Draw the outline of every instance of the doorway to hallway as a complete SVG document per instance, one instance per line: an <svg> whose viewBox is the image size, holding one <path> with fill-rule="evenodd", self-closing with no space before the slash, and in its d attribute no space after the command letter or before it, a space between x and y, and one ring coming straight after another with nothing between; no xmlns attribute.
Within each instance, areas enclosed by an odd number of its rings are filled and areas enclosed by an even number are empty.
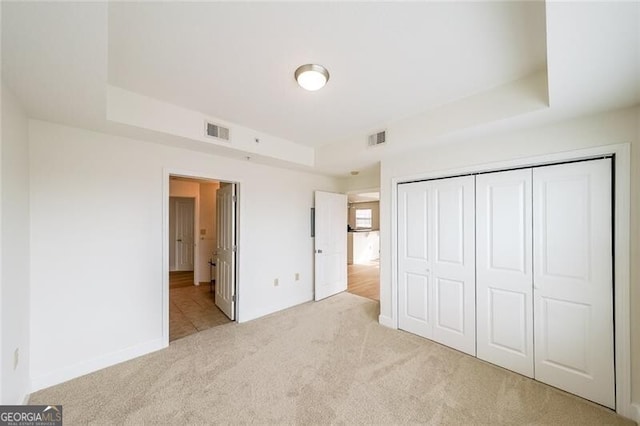
<svg viewBox="0 0 640 426"><path fill-rule="evenodd" d="M236 233L237 209L237 184L196 177L169 175L167 217L165 232L168 251L168 264L165 270L168 290L166 318L168 322L165 335L170 342L206 329L231 322L235 319L236 295L237 238Z"/></svg>
<svg viewBox="0 0 640 426"><path fill-rule="evenodd" d="M371 299L379 301L380 297L379 284L380 279L379 264L379 260L371 261L365 263L348 265L348 292L354 294Z"/></svg>
<svg viewBox="0 0 640 426"><path fill-rule="evenodd" d="M347 291L360 296L379 301L380 285L379 260L379 196L379 190L368 190L348 194L348 218L347 235L348 253L347 257L348 269L348 284Z"/></svg>

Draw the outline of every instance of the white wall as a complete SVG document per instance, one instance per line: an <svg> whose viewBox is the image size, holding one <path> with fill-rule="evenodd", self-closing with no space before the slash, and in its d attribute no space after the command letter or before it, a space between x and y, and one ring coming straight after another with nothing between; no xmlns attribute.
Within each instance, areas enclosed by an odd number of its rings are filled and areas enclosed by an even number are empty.
<svg viewBox="0 0 640 426"><path fill-rule="evenodd" d="M632 170L631 243L632 351L632 400L640 403L640 264L637 260L640 255L640 207L639 203L640 181L640 136L638 127L640 123L640 108L637 107L573 120L545 127L479 138L451 145L441 145L411 152L382 162L381 171L381 282L380 290L381 316L391 317L391 231L391 179L470 166L611 144L632 143Z"/></svg>
<svg viewBox="0 0 640 426"><path fill-rule="evenodd" d="M200 194L200 185L198 182L194 181L170 180L170 196L175 197L181 197L198 198Z"/></svg>
<svg viewBox="0 0 640 426"><path fill-rule="evenodd" d="M348 203L348 223L352 229L356 230L356 222L355 215L356 209L372 209L372 230L378 230L380 226L379 213L379 201L374 202Z"/></svg>
<svg viewBox="0 0 640 426"><path fill-rule="evenodd" d="M219 183L200 183L200 216L199 220L200 224L198 231L198 252L200 261L198 278L200 282L206 282L210 280L211 271L208 262L215 250L216 238L217 233L216 224L216 192L219 187ZM199 232L202 230L206 231L204 235Z"/></svg>
<svg viewBox="0 0 640 426"><path fill-rule="evenodd" d="M193 172L200 176L240 182L239 211L239 322L246 321L313 299L313 242L309 232L309 209L313 206L313 190L337 191L339 182L335 179L219 157L32 120L29 124L31 188L32 314L31 376L34 390L45 387L160 347L162 343L162 302L163 174L165 169ZM273 278L279 278L279 287L273 287ZM300 273L300 281L294 281L295 273Z"/></svg>
<svg viewBox="0 0 640 426"><path fill-rule="evenodd" d="M29 369L29 311L29 284L30 276L29 259L30 255L29 240L29 168L28 123L26 115L12 93L2 83L1 172L1 234L1 321L0 331L1 347L0 359L1 389L1 404L22 404L28 391ZM19 363L14 371L14 352L19 349Z"/></svg>
<svg viewBox="0 0 640 426"><path fill-rule="evenodd" d="M301 165L314 166L314 150L309 147L216 118L209 117L200 112L181 107L113 86L107 86L107 118L111 121L185 138L192 141L198 141L227 150L237 150L236 153L257 155ZM205 136L204 129L205 119L230 128L230 138L228 142ZM254 140L259 138L259 144Z"/></svg>

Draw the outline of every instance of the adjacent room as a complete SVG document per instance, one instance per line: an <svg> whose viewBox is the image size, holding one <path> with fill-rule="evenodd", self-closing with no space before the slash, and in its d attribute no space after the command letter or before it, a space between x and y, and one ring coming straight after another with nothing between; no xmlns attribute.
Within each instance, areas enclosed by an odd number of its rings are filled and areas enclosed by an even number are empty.
<svg viewBox="0 0 640 426"><path fill-rule="evenodd" d="M216 326L228 323L232 320L216 305L216 266L219 261L218 250L223 251L218 237L218 208L224 207L217 205L217 194L221 187L221 183L217 181L171 176L169 184L169 242L169 342ZM231 227L231 223L225 223L225 227Z"/></svg>
<svg viewBox="0 0 640 426"><path fill-rule="evenodd" d="M543 1L281 2L11 1L0 1L1 60L0 219L0 406L55 410L68 424L219 423L290 424L632 424L640 422L640 148L640 2Z"/></svg>
<svg viewBox="0 0 640 426"><path fill-rule="evenodd" d="M380 272L379 274L380 246L379 191L371 191L348 194L347 254L348 274L348 292L379 301Z"/></svg>

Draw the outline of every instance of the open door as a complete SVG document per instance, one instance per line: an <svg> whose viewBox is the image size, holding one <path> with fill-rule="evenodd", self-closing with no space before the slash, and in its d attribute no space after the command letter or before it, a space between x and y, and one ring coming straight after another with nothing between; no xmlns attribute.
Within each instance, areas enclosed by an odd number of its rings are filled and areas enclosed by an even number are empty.
<svg viewBox="0 0 640 426"><path fill-rule="evenodd" d="M347 290L347 198L346 194L340 194L316 191L315 196L315 301L320 300L341 292Z"/></svg>
<svg viewBox="0 0 640 426"><path fill-rule="evenodd" d="M236 188L235 184L223 183L216 193L217 232L216 251L216 260L215 303L231 320L235 320L235 286L236 254L237 250L236 243Z"/></svg>

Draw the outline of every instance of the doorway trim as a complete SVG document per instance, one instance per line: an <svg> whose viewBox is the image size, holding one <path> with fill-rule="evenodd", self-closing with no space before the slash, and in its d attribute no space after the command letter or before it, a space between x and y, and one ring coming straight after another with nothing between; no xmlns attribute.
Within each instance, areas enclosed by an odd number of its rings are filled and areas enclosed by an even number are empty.
<svg viewBox="0 0 640 426"><path fill-rule="evenodd" d="M241 251L240 243L241 225L241 215L243 210L241 192L242 180L235 177L223 177L206 172L169 168L163 168L162 177L162 198L161 202L162 210L162 240L161 299L161 312L162 348L169 347L169 208L170 186L170 177L175 176L193 179L198 179L222 182L231 183L236 185L236 196L237 198L235 219L236 223L236 233L235 237L237 246L235 272L236 276L235 283L235 321L239 323L240 281L240 273ZM199 206L196 199L196 214ZM199 229L198 224L194 224L194 229Z"/></svg>
<svg viewBox="0 0 640 426"><path fill-rule="evenodd" d="M630 143L624 143L562 152L444 170L391 178L390 199L390 209L391 221L390 236L391 250L389 254L391 271L390 306L391 316L380 315L379 320L381 324L391 328L398 329L398 225L397 208L398 184L403 183L466 174L495 171L520 167L525 167L592 158L609 155L615 155L614 194L614 247L615 251L614 268L614 329L616 412L624 417L637 419L637 414L631 400L631 369L630 250Z"/></svg>

